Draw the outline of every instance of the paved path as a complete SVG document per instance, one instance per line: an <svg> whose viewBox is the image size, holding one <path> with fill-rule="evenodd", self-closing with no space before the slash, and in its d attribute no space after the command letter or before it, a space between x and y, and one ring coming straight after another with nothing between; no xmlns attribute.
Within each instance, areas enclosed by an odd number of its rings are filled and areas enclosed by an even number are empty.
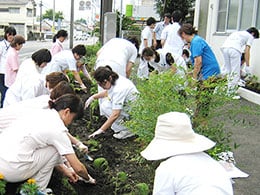
<svg viewBox="0 0 260 195"><path fill-rule="evenodd" d="M243 99L235 101L239 101L229 106L232 107L232 110L237 110L234 112L238 112L238 114L231 112L231 118L223 117L223 119L226 129L233 133L232 138L235 142L235 143L240 145L238 148L233 150L235 159L237 163L237 167L243 171L249 174L249 178L242 178L234 179L235 182L234 187L234 195L260 195L260 106L256 104L247 101ZM237 115L233 117L232 115Z"/></svg>

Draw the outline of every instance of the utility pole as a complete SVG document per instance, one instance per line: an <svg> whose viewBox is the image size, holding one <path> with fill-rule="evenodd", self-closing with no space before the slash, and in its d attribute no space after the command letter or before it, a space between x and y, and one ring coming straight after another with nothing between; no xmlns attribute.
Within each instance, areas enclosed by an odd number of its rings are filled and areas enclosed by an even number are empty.
<svg viewBox="0 0 260 195"><path fill-rule="evenodd" d="M53 23L52 30L54 36L55 33L55 0L53 0Z"/></svg>
<svg viewBox="0 0 260 195"><path fill-rule="evenodd" d="M100 17L101 15L100 20L100 27L101 39L101 43L103 43L104 37L104 14L107 12L112 12L112 8L113 0L101 0L101 12Z"/></svg>
<svg viewBox="0 0 260 195"><path fill-rule="evenodd" d="M71 0L71 8L70 23L70 37L69 48L72 49L73 47L73 36L74 22L74 0Z"/></svg>
<svg viewBox="0 0 260 195"><path fill-rule="evenodd" d="M40 38L38 39L42 40L42 9L43 3L42 5L42 0L41 0L39 5L40 7Z"/></svg>

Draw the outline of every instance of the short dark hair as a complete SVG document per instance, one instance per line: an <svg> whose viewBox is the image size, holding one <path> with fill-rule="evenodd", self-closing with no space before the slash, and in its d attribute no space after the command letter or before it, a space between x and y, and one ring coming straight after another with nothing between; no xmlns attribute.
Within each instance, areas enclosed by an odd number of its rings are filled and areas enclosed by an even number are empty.
<svg viewBox="0 0 260 195"><path fill-rule="evenodd" d="M151 17L149 17L146 22L147 26L149 26L153 24L156 24L156 22L155 18Z"/></svg>
<svg viewBox="0 0 260 195"><path fill-rule="evenodd" d="M8 26L5 30L4 37L4 39L7 39L7 34L10 35L11 35L15 36L17 33L15 28L11 26L9 28Z"/></svg>
<svg viewBox="0 0 260 195"><path fill-rule="evenodd" d="M54 35L53 40L53 42L55 42L57 38L62 37L67 38L68 36L68 32L65 30L60 30Z"/></svg>
<svg viewBox="0 0 260 195"><path fill-rule="evenodd" d="M183 15L181 11L179 10L175 10L174 12L173 10L172 16L173 22L177 22L180 23L182 21L183 17Z"/></svg>
<svg viewBox="0 0 260 195"><path fill-rule="evenodd" d="M106 80L109 80L111 83L111 85L114 85L116 80L120 77L119 76L116 72L114 72L110 66L106 65L107 66L99 67L98 67L94 73L94 75L93 75L96 81L102 83ZM112 78L110 81L110 77Z"/></svg>
<svg viewBox="0 0 260 195"><path fill-rule="evenodd" d="M164 16L165 17L169 18L170 20L172 16L170 13L165 13Z"/></svg>
<svg viewBox="0 0 260 195"><path fill-rule="evenodd" d="M41 49L33 53L31 57L32 59L36 64L36 65L40 66L42 63L46 63L50 62L52 57L51 58L51 54L49 50L47 49Z"/></svg>
<svg viewBox="0 0 260 195"><path fill-rule="evenodd" d="M135 45L135 46L138 52L139 48L139 42L136 36L128 36L126 39Z"/></svg>
<svg viewBox="0 0 260 195"><path fill-rule="evenodd" d="M257 39L259 38L259 33L258 29L255 28L255 27L251 27L246 30L246 31L250 33L251 35L253 33L254 38Z"/></svg>
<svg viewBox="0 0 260 195"><path fill-rule="evenodd" d="M86 49L84 45L82 44L78 44L80 45L76 45L72 50L73 55L75 53L81 56L85 56L86 54Z"/></svg>
<svg viewBox="0 0 260 195"><path fill-rule="evenodd" d="M187 24L183 24L178 31L179 36L181 36L183 32L188 35L198 34L197 33L197 29L196 31L195 27L194 27L189 23L185 23Z"/></svg>

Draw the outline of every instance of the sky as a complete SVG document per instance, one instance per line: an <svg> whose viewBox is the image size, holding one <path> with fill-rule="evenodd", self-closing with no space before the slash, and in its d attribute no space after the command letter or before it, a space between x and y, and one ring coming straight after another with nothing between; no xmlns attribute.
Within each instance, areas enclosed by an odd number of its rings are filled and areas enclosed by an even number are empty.
<svg viewBox="0 0 260 195"><path fill-rule="evenodd" d="M95 14L100 14L100 0L74 0L74 19L76 20L82 18L87 20L89 17L89 19L93 19L93 16L95 16ZM42 0L43 7L42 8L42 14L44 14L46 10L51 9L53 9L53 2L55 2L55 11L62 11L64 15L66 20L70 20L71 2L71 0ZM121 8L121 1L123 4L122 6L124 14L124 11L125 5L131 3L131 4L134 3L135 0L113 0L113 3L114 1L113 9L116 9L120 10ZM90 10L79 10L79 5L80 1L85 1L83 2L91 1L95 3L91 5L96 5L91 7L94 9ZM40 15L40 10L39 3L40 5L40 0L36 0L37 8L37 15Z"/></svg>

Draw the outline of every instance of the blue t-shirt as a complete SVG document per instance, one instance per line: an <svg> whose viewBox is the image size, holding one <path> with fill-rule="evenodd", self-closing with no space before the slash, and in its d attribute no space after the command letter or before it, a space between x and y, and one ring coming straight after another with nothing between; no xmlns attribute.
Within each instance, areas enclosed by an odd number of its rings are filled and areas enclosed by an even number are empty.
<svg viewBox="0 0 260 195"><path fill-rule="evenodd" d="M202 65L201 70L199 74L199 80L206 80L208 77L220 74L220 68L215 56L213 52L209 46L204 39L197 35L195 35L191 42L190 50L191 52L191 59L193 66L194 64L194 58L200 56L202 57Z"/></svg>

